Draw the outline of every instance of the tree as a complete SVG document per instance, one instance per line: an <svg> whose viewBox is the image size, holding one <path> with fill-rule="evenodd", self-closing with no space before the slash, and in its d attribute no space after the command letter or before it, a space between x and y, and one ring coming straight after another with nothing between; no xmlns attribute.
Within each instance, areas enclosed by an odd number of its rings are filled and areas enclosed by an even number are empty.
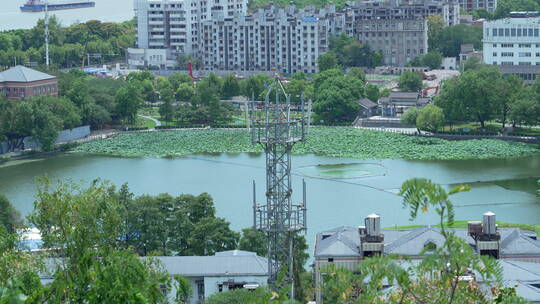
<svg viewBox="0 0 540 304"><path fill-rule="evenodd" d="M189 101L195 94L195 90L191 84L187 83L181 83L176 92L176 99L183 101Z"/></svg>
<svg viewBox="0 0 540 304"><path fill-rule="evenodd" d="M186 304L190 297L192 293L191 283L188 279L184 277L179 275L175 275L173 284L175 285L176 292L175 299L177 304Z"/></svg>
<svg viewBox="0 0 540 304"><path fill-rule="evenodd" d="M162 120L167 121L172 121L174 116L174 109L172 105L171 101L165 101L159 108L159 113Z"/></svg>
<svg viewBox="0 0 540 304"><path fill-rule="evenodd" d="M427 17L428 29L428 51L434 51L438 49L441 43L441 38L443 30L445 26L444 20L441 15L432 15Z"/></svg>
<svg viewBox="0 0 540 304"><path fill-rule="evenodd" d="M525 11L529 12L534 11L540 11L540 7L538 3L533 0L499 0L497 3L497 7L494 13L494 17L497 19L508 17L510 12Z"/></svg>
<svg viewBox="0 0 540 304"><path fill-rule="evenodd" d="M419 111L418 116L416 120L416 126L421 130L425 130L431 132L436 132L443 126L445 121L444 114L442 109L434 105L428 105Z"/></svg>
<svg viewBox="0 0 540 304"><path fill-rule="evenodd" d="M482 67L484 65L480 58L473 56L466 60L463 64L463 70L465 71L474 69L478 69Z"/></svg>
<svg viewBox="0 0 540 304"><path fill-rule="evenodd" d="M436 101L436 105L442 108L447 119L451 121L478 121L483 129L485 126L485 122L493 118L499 103L498 91L501 81L505 81L500 72L496 67L483 67L477 70L469 70L462 73L461 76L447 80L443 83L441 93L439 97Z"/></svg>
<svg viewBox="0 0 540 304"><path fill-rule="evenodd" d="M268 249L266 236L264 232L251 228L246 228L242 230L242 234L239 243L238 249L247 251L254 252L258 255L263 257L267 256Z"/></svg>
<svg viewBox="0 0 540 304"><path fill-rule="evenodd" d="M123 250L119 240L124 231L122 208L112 185L96 180L87 188L72 184L61 184L54 186L48 179L40 179L35 209L29 218L31 223L41 231L44 248L53 248L64 258L55 265L54 281L45 287L43 294L47 302L102 303L117 301L122 303L145 302L157 303L164 299L159 286L168 284L168 277L153 260L142 261L130 252Z"/></svg>
<svg viewBox="0 0 540 304"><path fill-rule="evenodd" d="M422 57L422 65L425 66L429 67L431 69L438 69L441 67L442 61L443 58L441 53L436 51L431 51Z"/></svg>
<svg viewBox="0 0 540 304"><path fill-rule="evenodd" d="M533 126L537 125L540 121L540 103L529 96L523 96L510 105L509 116L514 126L519 125L529 126Z"/></svg>
<svg viewBox="0 0 540 304"><path fill-rule="evenodd" d="M364 96L364 83L357 78L348 75L344 75L341 71L333 69L334 70L328 70L318 74L313 80L316 98L313 106L313 110L316 115L316 119L321 120L327 123L351 121L357 116L359 109L358 99Z"/></svg>
<svg viewBox="0 0 540 304"><path fill-rule="evenodd" d="M319 55L319 56L317 60L318 68L319 66L319 71L321 72L332 69L338 68L338 59L335 53L331 51L329 51Z"/></svg>
<svg viewBox="0 0 540 304"><path fill-rule="evenodd" d="M377 85L367 84L365 90L365 94L368 99L376 103L377 103L381 96L380 93L379 88Z"/></svg>
<svg viewBox="0 0 540 304"><path fill-rule="evenodd" d="M421 90L423 86L422 81L422 77L419 73L410 71L404 71L400 77L399 80L398 84L399 88L403 91L412 92L417 92Z"/></svg>
<svg viewBox="0 0 540 304"><path fill-rule="evenodd" d="M201 66L201 62L199 58L197 58L190 54L181 54L177 56L177 60L178 66L180 70L187 70L188 68L188 63L192 63L192 66L194 70L198 70Z"/></svg>
<svg viewBox="0 0 540 304"><path fill-rule="evenodd" d="M260 97L260 99L264 99L264 96L261 96L265 89L271 81L270 77L265 74L257 74L250 77L242 81L240 85L243 96L250 98L254 97L257 101Z"/></svg>
<svg viewBox="0 0 540 304"><path fill-rule="evenodd" d="M473 44L476 49L481 49L482 47L483 29L479 27L476 27L463 24L458 25L450 26L443 29L440 40L440 44L436 50L442 53L444 57L458 57L461 49L461 44Z"/></svg>
<svg viewBox="0 0 540 304"><path fill-rule="evenodd" d="M354 77L360 80L365 83L366 81L366 73L361 68L357 67L353 67L348 70L347 75Z"/></svg>
<svg viewBox="0 0 540 304"><path fill-rule="evenodd" d="M8 233L15 233L17 229L22 227L22 221L19 212L11 205L9 201L4 195L0 194L0 226Z"/></svg>
<svg viewBox="0 0 540 304"><path fill-rule="evenodd" d="M193 80L189 75L185 74L177 73L172 73L168 78L169 81L172 86L174 91L178 90L181 84L192 84Z"/></svg>
<svg viewBox="0 0 540 304"><path fill-rule="evenodd" d="M137 113L143 102L140 89L135 86L130 84L127 88L121 88L116 94L115 99L116 105L116 110L119 116L120 116L124 123L132 123L135 121Z"/></svg>
<svg viewBox="0 0 540 304"><path fill-rule="evenodd" d="M240 92L240 88L239 83L235 75L233 74L228 74L224 79L223 84L222 93L221 97L226 100L230 100L233 96L238 96Z"/></svg>
<svg viewBox="0 0 540 304"><path fill-rule="evenodd" d="M511 109L511 105L517 101L522 90L524 85L522 79L515 75L510 75L507 77L505 77L500 80L497 87L499 93L499 97L497 106L495 111L497 116L500 120L502 124L502 128L504 129Z"/></svg>
<svg viewBox="0 0 540 304"><path fill-rule="evenodd" d="M195 255L214 255L216 252L236 249L240 234L229 229L229 223L223 219L219 218L206 217L201 219L195 226L188 240L188 246L190 254Z"/></svg>
<svg viewBox="0 0 540 304"><path fill-rule="evenodd" d="M413 108L410 108L401 116L400 121L404 124L415 126L417 126L417 119L420 111L421 110L415 107L411 107Z"/></svg>

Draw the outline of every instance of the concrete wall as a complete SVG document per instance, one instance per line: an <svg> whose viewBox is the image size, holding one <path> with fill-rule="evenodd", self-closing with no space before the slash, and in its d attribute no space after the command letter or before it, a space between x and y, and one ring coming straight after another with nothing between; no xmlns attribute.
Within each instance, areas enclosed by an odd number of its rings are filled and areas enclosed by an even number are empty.
<svg viewBox="0 0 540 304"><path fill-rule="evenodd" d="M56 144L68 142L84 138L90 135L91 131L90 126L86 125L88 126L83 126L79 127L69 130L64 130L59 133L56 142ZM35 140L31 137L27 137L23 139L25 149L37 149L41 147L41 144ZM0 153L6 153L7 149L7 143L3 141L0 145Z"/></svg>

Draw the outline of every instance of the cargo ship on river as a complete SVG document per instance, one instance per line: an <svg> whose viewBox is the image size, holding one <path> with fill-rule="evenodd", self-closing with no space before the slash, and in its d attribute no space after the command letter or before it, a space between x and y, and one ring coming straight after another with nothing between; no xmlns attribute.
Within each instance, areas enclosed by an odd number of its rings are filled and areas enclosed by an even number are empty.
<svg viewBox="0 0 540 304"><path fill-rule="evenodd" d="M70 0L72 1L67 1L49 2L47 7L48 11L64 10L73 9L95 7L95 1L82 1ZM38 0L29 0L22 6L20 8L22 12L41 12L45 11L46 5L44 1Z"/></svg>

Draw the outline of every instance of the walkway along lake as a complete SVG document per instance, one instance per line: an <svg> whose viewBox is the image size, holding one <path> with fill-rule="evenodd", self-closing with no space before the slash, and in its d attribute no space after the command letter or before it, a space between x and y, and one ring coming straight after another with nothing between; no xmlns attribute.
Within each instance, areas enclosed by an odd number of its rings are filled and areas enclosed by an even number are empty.
<svg viewBox="0 0 540 304"><path fill-rule="evenodd" d="M472 191L454 196L453 200L456 205L456 219L480 219L483 212L490 210L496 213L499 221L529 224L540 224L540 199L535 195L536 181L540 176L540 155L511 159L443 161L369 160L324 157L306 155L293 157L294 187L293 199L301 199L301 181L304 177L307 183L308 229L307 237L311 248L316 233L331 228L347 225L354 226L363 225L363 217L372 212L380 213L383 227L410 224L408 211L401 209L401 199L396 193L404 180L415 177L425 177L449 186L460 183L467 183L473 187ZM47 175L54 180L69 179L76 182L92 180L98 178L109 180L118 186L127 181L134 194L156 194L167 192L176 195L182 193L198 194L202 192L209 192L214 199L218 215L229 221L233 229L238 230L252 225L252 201L251 182L256 179L258 200L263 202L265 185L264 154L234 154L198 155L175 158L125 158L70 154L44 159L11 162L0 167L0 190L24 216L31 212L36 191L36 177ZM415 224L434 224L438 221L434 212L419 216ZM318 166L323 164L336 166Z"/></svg>

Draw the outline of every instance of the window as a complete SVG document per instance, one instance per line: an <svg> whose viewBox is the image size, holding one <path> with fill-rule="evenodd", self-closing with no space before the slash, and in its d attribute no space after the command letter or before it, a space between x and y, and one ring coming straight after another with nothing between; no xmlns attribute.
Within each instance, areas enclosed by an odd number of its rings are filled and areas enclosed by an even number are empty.
<svg viewBox="0 0 540 304"><path fill-rule="evenodd" d="M497 52L493 52L493 57L497 57Z"/></svg>
<svg viewBox="0 0 540 304"><path fill-rule="evenodd" d="M522 57L530 57L533 55L529 52L521 52L517 54L519 55L517 56Z"/></svg>
<svg viewBox="0 0 540 304"><path fill-rule="evenodd" d="M505 61L501 62L501 65L513 65L513 62L503 62Z"/></svg>
<svg viewBox="0 0 540 304"><path fill-rule="evenodd" d="M512 52L502 52L501 55L503 57L514 57L514 53Z"/></svg>
<svg viewBox="0 0 540 304"><path fill-rule="evenodd" d="M497 44L493 44L492 46L495 47L497 47Z"/></svg>
<svg viewBox="0 0 540 304"><path fill-rule="evenodd" d="M505 30L504 28L504 36L510 36L510 29L506 28Z"/></svg>
<svg viewBox="0 0 540 304"><path fill-rule="evenodd" d="M519 44L519 47L522 48L531 48L531 44Z"/></svg>
<svg viewBox="0 0 540 304"><path fill-rule="evenodd" d="M512 28L514 29L511 29L511 36L514 37L516 36L516 29Z"/></svg>
<svg viewBox="0 0 540 304"><path fill-rule="evenodd" d="M521 66L524 66L531 65L531 62L519 62L520 67Z"/></svg>
<svg viewBox="0 0 540 304"><path fill-rule="evenodd" d="M498 32L496 28L495 28L491 31L493 32L493 36L497 36L497 32Z"/></svg>

